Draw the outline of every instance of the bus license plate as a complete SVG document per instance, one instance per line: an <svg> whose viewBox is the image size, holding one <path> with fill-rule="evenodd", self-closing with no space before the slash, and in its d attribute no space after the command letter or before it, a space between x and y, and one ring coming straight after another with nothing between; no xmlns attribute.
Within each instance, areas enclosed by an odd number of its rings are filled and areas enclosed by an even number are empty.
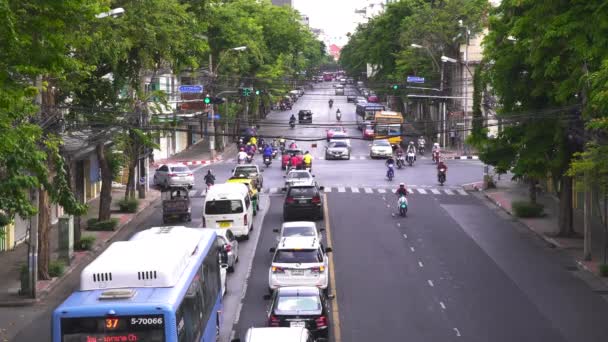
<svg viewBox="0 0 608 342"><path fill-rule="evenodd" d="M295 322L290 322L290 327L303 328L305 327L305 322L303 321L297 321Z"/></svg>
<svg viewBox="0 0 608 342"><path fill-rule="evenodd" d="M231 223L230 221L227 221L223 222L219 222L220 229L221 228L229 228L231 227Z"/></svg>

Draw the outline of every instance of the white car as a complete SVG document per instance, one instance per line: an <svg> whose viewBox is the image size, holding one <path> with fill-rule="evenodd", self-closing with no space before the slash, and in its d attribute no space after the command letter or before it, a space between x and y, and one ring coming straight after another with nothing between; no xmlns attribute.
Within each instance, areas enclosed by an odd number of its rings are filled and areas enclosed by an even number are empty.
<svg viewBox="0 0 608 342"><path fill-rule="evenodd" d="M285 177L285 187L298 186L310 186L315 184L314 176L309 171L305 170L296 170L292 169Z"/></svg>
<svg viewBox="0 0 608 342"><path fill-rule="evenodd" d="M311 221L295 221L291 222L284 222L280 229L273 229L273 232L280 233L277 238L277 242L283 240L284 238L297 237L309 237L316 238L320 241L322 240L322 236L319 233L325 230L324 228L317 229L316 223Z"/></svg>
<svg viewBox="0 0 608 342"><path fill-rule="evenodd" d="M194 185L194 179L193 172L187 167L183 165L179 164L165 164L156 169L153 178L153 184L159 186L165 187L166 188L174 186L185 186L191 189Z"/></svg>
<svg viewBox="0 0 608 342"><path fill-rule="evenodd" d="M286 237L281 240L276 248L271 248L270 252L274 253L268 276L269 280L269 293L280 287L291 286L314 286L322 289L327 293L329 282L328 258L326 254L332 251L331 247L324 248L319 239L312 237Z"/></svg>
<svg viewBox="0 0 608 342"><path fill-rule="evenodd" d="M377 139L379 140L374 140L370 146L371 146L370 151L370 157L373 158L379 157L383 157L387 158L393 155L393 151L392 147L390 143L387 139Z"/></svg>
<svg viewBox="0 0 608 342"><path fill-rule="evenodd" d="M230 229L220 228L209 229L216 233L219 245L227 255L227 272L231 273L234 272L234 268L238 260L238 253L239 247L238 242L235 236Z"/></svg>

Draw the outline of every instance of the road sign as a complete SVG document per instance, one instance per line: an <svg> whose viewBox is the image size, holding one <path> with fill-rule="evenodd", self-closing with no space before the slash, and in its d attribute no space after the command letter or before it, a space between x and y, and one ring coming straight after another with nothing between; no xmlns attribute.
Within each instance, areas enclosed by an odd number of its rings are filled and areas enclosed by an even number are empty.
<svg viewBox="0 0 608 342"><path fill-rule="evenodd" d="M425 81L426 80L422 77L412 76L408 76L407 78L407 82L410 83L424 83Z"/></svg>
<svg viewBox="0 0 608 342"><path fill-rule="evenodd" d="M140 177L139 182L140 185L145 185L146 178L144 177Z"/></svg>
<svg viewBox="0 0 608 342"><path fill-rule="evenodd" d="M213 118L216 120L219 120L220 118L220 114L214 114ZM208 113L208 118L211 119L211 115L212 114Z"/></svg>
<svg viewBox="0 0 608 342"><path fill-rule="evenodd" d="M183 85L179 87L180 94L181 93L202 93L203 91L203 86L201 85Z"/></svg>

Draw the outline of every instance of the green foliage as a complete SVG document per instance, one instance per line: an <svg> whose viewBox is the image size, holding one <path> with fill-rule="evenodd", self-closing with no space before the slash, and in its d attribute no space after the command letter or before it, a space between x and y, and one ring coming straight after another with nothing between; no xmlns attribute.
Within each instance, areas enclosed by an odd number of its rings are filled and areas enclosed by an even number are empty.
<svg viewBox="0 0 608 342"><path fill-rule="evenodd" d="M598 268L599 274L602 277L608 277L608 264L600 264Z"/></svg>
<svg viewBox="0 0 608 342"><path fill-rule="evenodd" d="M119 220L115 218L112 218L108 220L104 221L99 221L95 218L90 218L92 219L87 220L87 229L91 231L114 231L119 222Z"/></svg>
<svg viewBox="0 0 608 342"><path fill-rule="evenodd" d="M132 213L136 213L139 206L139 199L135 198L123 198L118 202L118 206L119 206L121 212Z"/></svg>
<svg viewBox="0 0 608 342"><path fill-rule="evenodd" d="M93 236L88 235L90 236L85 236L81 237L80 241L78 241L75 247L78 250L82 251L86 251L91 250L94 245L96 238Z"/></svg>
<svg viewBox="0 0 608 342"><path fill-rule="evenodd" d="M477 70L473 76L473 97L472 130L468 140L469 143L475 146L480 146L487 136L487 130L484 126L482 108L481 109L482 96L484 85L482 78L482 71L484 67L482 62L477 68Z"/></svg>
<svg viewBox="0 0 608 342"><path fill-rule="evenodd" d="M59 260L55 260L50 262L49 269L49 275L52 277L58 277L62 276L65 270L65 263Z"/></svg>
<svg viewBox="0 0 608 342"><path fill-rule="evenodd" d="M529 218L540 217L544 215L543 213L544 207L543 205L537 203L533 203L524 201L513 201L511 205L512 205L513 212L517 217L524 218Z"/></svg>

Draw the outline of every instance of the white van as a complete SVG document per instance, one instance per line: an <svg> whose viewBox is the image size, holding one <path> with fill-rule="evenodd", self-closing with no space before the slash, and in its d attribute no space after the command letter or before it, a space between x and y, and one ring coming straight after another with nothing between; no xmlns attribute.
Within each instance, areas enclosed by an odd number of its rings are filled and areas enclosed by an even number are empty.
<svg viewBox="0 0 608 342"><path fill-rule="evenodd" d="M208 228L230 228L235 236L249 239L249 233L253 226L253 207L247 186L242 183L226 183L212 186L207 193L203 207L203 227Z"/></svg>
<svg viewBox="0 0 608 342"><path fill-rule="evenodd" d="M249 328L247 331L244 339L233 339L232 342L307 342L326 341L323 339L315 340L306 328L278 327L269 327L267 328Z"/></svg>

